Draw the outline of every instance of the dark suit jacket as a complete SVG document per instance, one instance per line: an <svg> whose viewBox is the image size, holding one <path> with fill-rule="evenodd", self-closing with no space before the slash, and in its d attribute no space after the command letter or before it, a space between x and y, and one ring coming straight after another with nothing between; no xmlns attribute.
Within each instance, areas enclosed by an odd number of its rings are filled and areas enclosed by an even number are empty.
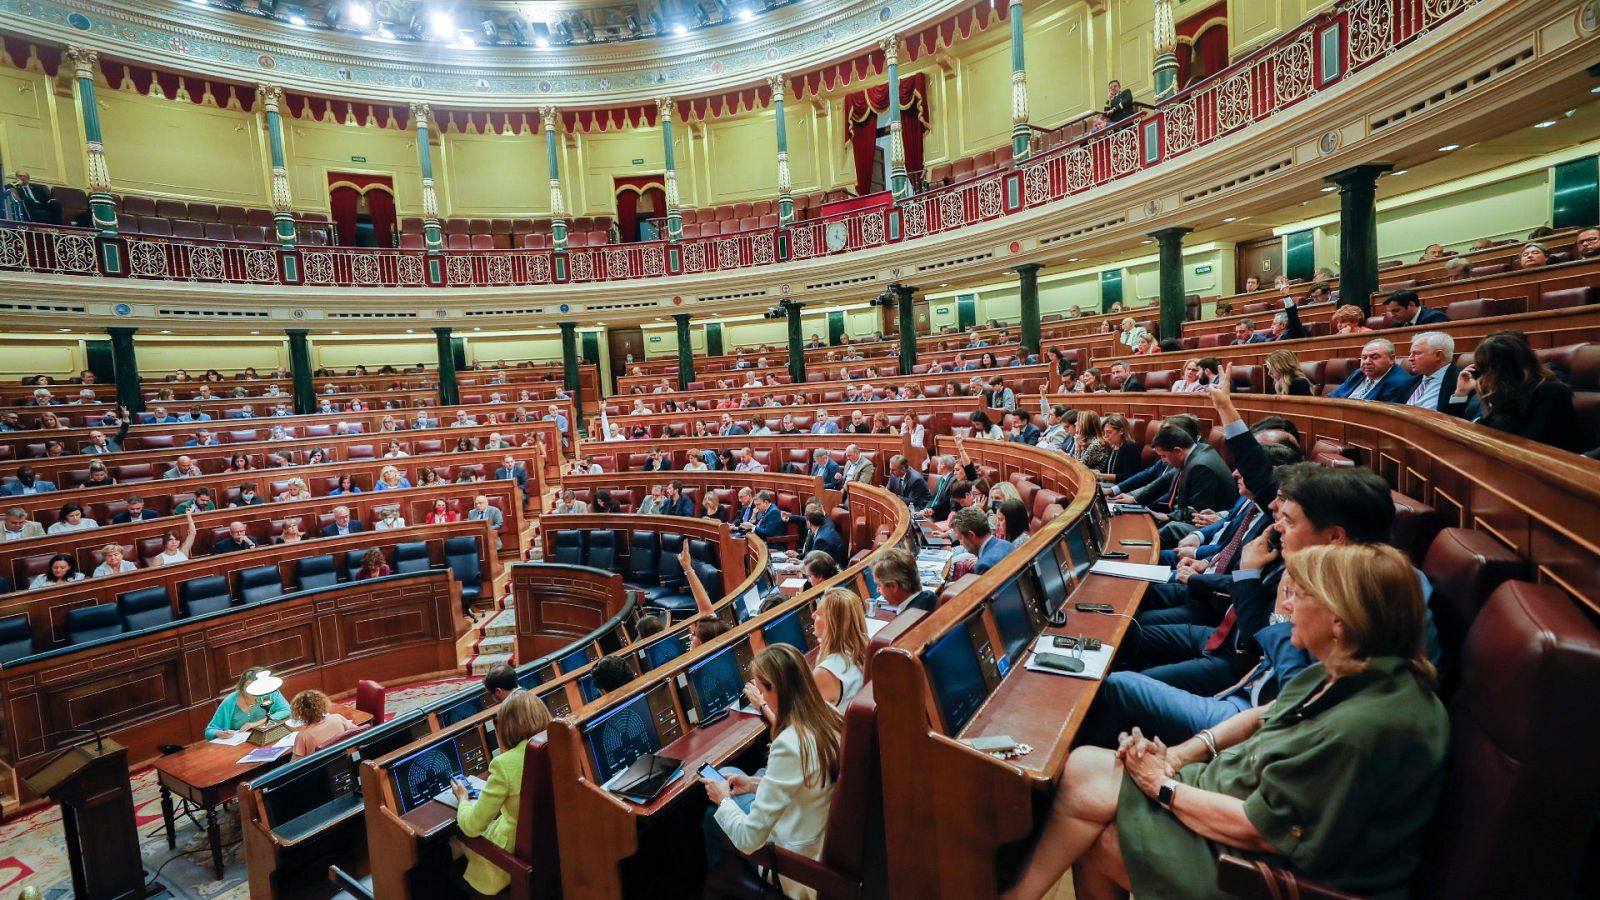
<svg viewBox="0 0 1600 900"><path fill-rule="evenodd" d="M1377 387L1364 399L1392 403L1404 403L1414 386L1416 379L1396 363L1379 381ZM1365 380L1365 375L1357 368L1330 396L1334 398L1350 398Z"/></svg>
<svg viewBox="0 0 1600 900"><path fill-rule="evenodd" d="M690 497L682 495L675 502L669 499L664 499L664 505L662 511L662 515L675 515L687 517L694 517L698 514L696 505Z"/></svg>
<svg viewBox="0 0 1600 900"><path fill-rule="evenodd" d="M1444 414L1467 418L1474 418L1479 414L1475 394L1469 397L1468 401L1453 409L1450 400L1454 392L1462 367L1453 363L1442 370L1440 385L1435 404L1429 407ZM1405 403L1421 381L1421 376L1413 376L1410 390L1398 402ZM1470 408L1472 415L1465 415Z"/></svg>
<svg viewBox="0 0 1600 900"><path fill-rule="evenodd" d="M329 522L320 532L323 537L332 537L338 535L338 527L336 523ZM363 523L352 517L347 526L348 532L353 534L364 531Z"/></svg>
<svg viewBox="0 0 1600 900"><path fill-rule="evenodd" d="M1304 338L1308 336L1305 328L1300 318L1297 305L1292 305L1283 310L1287 315L1288 320L1285 331L1274 340L1288 340Z"/></svg>
<svg viewBox="0 0 1600 900"><path fill-rule="evenodd" d="M754 533L768 540L783 535L786 529L782 517L782 513L775 502L768 507L766 514L757 516L753 514L752 520L755 521Z"/></svg>
<svg viewBox="0 0 1600 900"><path fill-rule="evenodd" d="M1131 89L1124 88L1109 100L1105 108L1105 114L1109 122L1114 123L1132 116L1135 112Z"/></svg>
<svg viewBox="0 0 1600 900"><path fill-rule="evenodd" d="M886 486L889 491L904 500L911 508L919 508L931 502L932 494L924 477L920 472L908 467L904 477L889 476Z"/></svg>
<svg viewBox="0 0 1600 900"><path fill-rule="evenodd" d="M811 475L822 477L826 489L837 489L841 486L842 467L830 457L820 468L814 461L810 471Z"/></svg>
<svg viewBox="0 0 1600 900"><path fill-rule="evenodd" d="M825 519L822 525L814 532L808 532L802 555L813 550L820 550L829 554L842 569L848 562L848 554L843 540L832 521Z"/></svg>
<svg viewBox="0 0 1600 900"><path fill-rule="evenodd" d="M1037 426L1030 422L1022 428L1017 436L1010 439L1013 442L1024 443L1030 445L1037 445L1040 438L1041 432Z"/></svg>
<svg viewBox="0 0 1600 900"><path fill-rule="evenodd" d="M1208 445L1196 443L1190 452L1178 477L1176 496L1168 510L1165 496L1154 506L1158 511L1167 512L1177 521L1187 521L1190 511L1205 509L1219 510L1231 507L1238 495L1231 471L1218 453Z"/></svg>
<svg viewBox="0 0 1600 900"><path fill-rule="evenodd" d="M112 524L126 524L133 521L133 516L125 510L116 514L112 519ZM141 511L140 517L140 521L154 519L160 517L159 513L151 509L147 508Z"/></svg>
<svg viewBox="0 0 1600 900"><path fill-rule="evenodd" d="M1499 410L1483 415L1477 394L1470 395L1465 403L1451 405L1448 411L1492 428L1553 446L1576 451L1583 449L1575 446L1572 425L1574 419L1573 396L1571 389L1558 381L1546 380L1535 387L1524 409L1514 414Z"/></svg>
<svg viewBox="0 0 1600 900"><path fill-rule="evenodd" d="M1137 375L1131 374L1124 380L1120 390L1124 392L1145 392L1146 390L1144 383Z"/></svg>
<svg viewBox="0 0 1600 900"><path fill-rule="evenodd" d="M515 480L518 486L525 492L527 488L527 474L524 466L517 465L509 470L503 466L497 467L494 474L494 480Z"/></svg>
<svg viewBox="0 0 1600 900"><path fill-rule="evenodd" d="M1393 327L1410 327L1414 325L1419 326L1447 323L1451 320L1443 311L1424 306L1419 307L1419 311L1414 321L1402 324L1397 324Z"/></svg>
<svg viewBox="0 0 1600 900"><path fill-rule="evenodd" d="M235 542L231 536L225 537L213 544L212 550L212 554L235 552L254 548L261 545L254 543L250 543L248 537L246 543Z"/></svg>

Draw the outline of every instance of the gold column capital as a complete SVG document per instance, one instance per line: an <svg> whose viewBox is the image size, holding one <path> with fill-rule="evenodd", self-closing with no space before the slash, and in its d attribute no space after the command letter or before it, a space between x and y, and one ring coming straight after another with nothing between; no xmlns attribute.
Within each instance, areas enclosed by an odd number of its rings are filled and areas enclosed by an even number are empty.
<svg viewBox="0 0 1600 900"><path fill-rule="evenodd" d="M656 98L656 102L661 120L668 123L671 120L675 102L673 98L669 97Z"/></svg>
<svg viewBox="0 0 1600 900"><path fill-rule="evenodd" d="M419 102L413 102L409 104L409 112L418 122L418 127L425 127L428 118L431 117L431 108L427 103Z"/></svg>
<svg viewBox="0 0 1600 900"><path fill-rule="evenodd" d="M556 107L552 106L540 106L537 111L540 117L542 129L546 131L554 131L558 129L559 123L559 115Z"/></svg>
<svg viewBox="0 0 1600 900"><path fill-rule="evenodd" d="M76 77L81 79L85 78L92 79L94 75L94 69L98 62L98 53L95 49L70 44L66 49L66 54L74 63Z"/></svg>
<svg viewBox="0 0 1600 900"><path fill-rule="evenodd" d="M263 83L257 83L256 92L261 98L266 111L277 112L284 96L284 90L281 86Z"/></svg>
<svg viewBox="0 0 1600 900"><path fill-rule="evenodd" d="M785 96L785 91L786 77L781 74L773 74L766 76L766 80L771 91L774 102L784 102Z"/></svg>
<svg viewBox="0 0 1600 900"><path fill-rule="evenodd" d="M897 35L892 35L880 40L879 45L885 55L885 62L886 66L893 66L898 65L898 58L899 40Z"/></svg>

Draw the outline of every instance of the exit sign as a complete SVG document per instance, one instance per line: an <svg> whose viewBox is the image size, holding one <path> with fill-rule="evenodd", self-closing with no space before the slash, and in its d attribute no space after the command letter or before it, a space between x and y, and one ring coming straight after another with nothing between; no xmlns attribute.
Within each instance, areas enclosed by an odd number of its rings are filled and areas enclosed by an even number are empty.
<svg viewBox="0 0 1600 900"><path fill-rule="evenodd" d="M364 156L358 156L354 155L350 157L350 161L356 163L366 163L368 159Z"/></svg>
<svg viewBox="0 0 1600 900"><path fill-rule="evenodd" d="M661 343L663 340L662 336L657 335L653 335L648 338L649 343Z"/></svg>
<svg viewBox="0 0 1600 900"><path fill-rule="evenodd" d="M630 162L634 165L642 165L646 162L644 158L633 158Z"/></svg>
<svg viewBox="0 0 1600 900"><path fill-rule="evenodd" d="M1208 274L1213 271L1213 266L1209 264L1205 265L1197 266L1194 269L1194 274L1199 275Z"/></svg>

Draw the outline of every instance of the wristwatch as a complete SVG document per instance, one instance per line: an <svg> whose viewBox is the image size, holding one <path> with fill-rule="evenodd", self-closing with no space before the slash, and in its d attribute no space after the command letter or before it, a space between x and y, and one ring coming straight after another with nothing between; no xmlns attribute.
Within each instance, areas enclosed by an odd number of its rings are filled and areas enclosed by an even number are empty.
<svg viewBox="0 0 1600 900"><path fill-rule="evenodd" d="M1160 786L1157 799L1159 804L1164 808L1170 811L1175 800L1177 789L1181 783L1174 779L1167 779Z"/></svg>

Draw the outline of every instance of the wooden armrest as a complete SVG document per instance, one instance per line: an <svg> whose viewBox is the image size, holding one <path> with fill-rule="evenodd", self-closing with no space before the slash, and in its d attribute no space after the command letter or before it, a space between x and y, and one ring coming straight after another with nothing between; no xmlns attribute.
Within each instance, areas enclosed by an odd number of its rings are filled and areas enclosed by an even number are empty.
<svg viewBox="0 0 1600 900"><path fill-rule="evenodd" d="M825 866L817 861L769 843L754 854L740 854L751 866L770 868L780 876L814 889L822 900L855 900L861 896L861 887L859 883ZM729 842L725 842L724 847L726 851L738 852Z"/></svg>
<svg viewBox="0 0 1600 900"><path fill-rule="evenodd" d="M515 880L520 877L525 880L532 875L532 862L525 861L483 837L470 837L459 833L458 838L464 847L477 854L507 873Z"/></svg>
<svg viewBox="0 0 1600 900"><path fill-rule="evenodd" d="M1360 900L1359 895L1354 895L1314 882L1302 879L1289 870L1275 867L1266 862L1247 859L1224 852L1218 858L1218 888L1229 895L1254 900Z"/></svg>

